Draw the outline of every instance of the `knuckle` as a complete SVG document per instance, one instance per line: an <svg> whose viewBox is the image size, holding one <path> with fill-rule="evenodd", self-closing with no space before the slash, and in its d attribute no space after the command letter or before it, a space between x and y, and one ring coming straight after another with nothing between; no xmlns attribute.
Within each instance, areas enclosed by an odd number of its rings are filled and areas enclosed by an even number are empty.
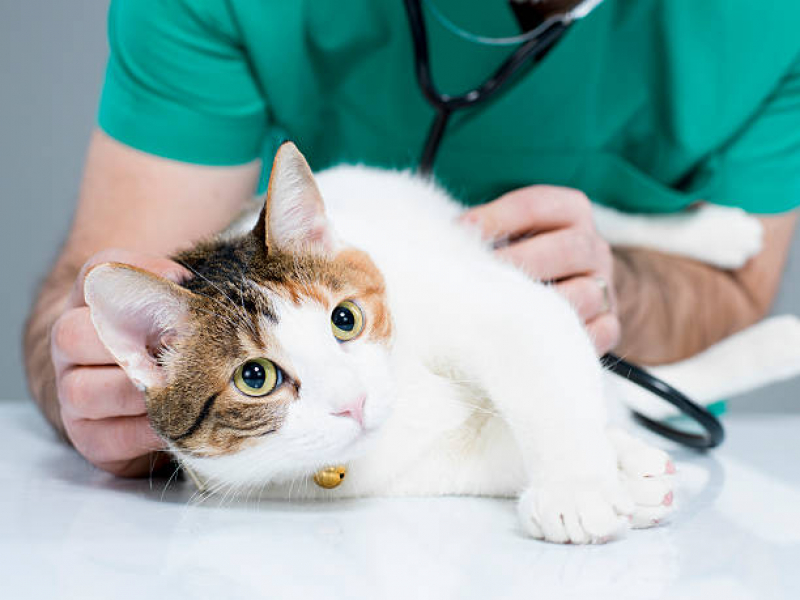
<svg viewBox="0 0 800 600"><path fill-rule="evenodd" d="M598 318L594 325L593 330L595 344L598 350L603 353L609 350L615 346L619 340L621 332L620 323L614 314L608 314Z"/></svg>
<svg viewBox="0 0 800 600"><path fill-rule="evenodd" d="M51 330L51 347L56 351L60 353L72 347L75 341L75 335L74 328L69 317L70 313L65 313L56 320Z"/></svg>
<svg viewBox="0 0 800 600"><path fill-rule="evenodd" d="M580 316L587 322L598 316L602 312L603 304L603 294L601 288L591 278L583 277L575 282L570 299Z"/></svg>
<svg viewBox="0 0 800 600"><path fill-rule="evenodd" d="M609 243L597 233L593 231L593 236L595 247L595 251L599 258L606 260L610 260L611 256L611 247Z"/></svg>
<svg viewBox="0 0 800 600"><path fill-rule="evenodd" d="M128 250L117 248L106 248L95 253L88 258L84 263L76 280L76 284L81 285L89 272L94 267L106 263L120 262L121 263L127 263L132 261L136 254Z"/></svg>
<svg viewBox="0 0 800 600"><path fill-rule="evenodd" d="M516 214L516 218L523 222L528 223L535 219L537 215L537 201L536 190L532 187L527 187L520 190L515 195L513 204Z"/></svg>
<svg viewBox="0 0 800 600"><path fill-rule="evenodd" d="M604 297L601 286L595 281L590 278L585 278L585 295L587 303L591 308L593 315L598 315L602 309Z"/></svg>
<svg viewBox="0 0 800 600"><path fill-rule="evenodd" d="M107 248L97 252L90 256L84 264L85 267L91 267L91 266L107 262L123 261L131 258L134 254L130 251L118 248Z"/></svg>
<svg viewBox="0 0 800 600"><path fill-rule="evenodd" d="M589 259L594 255L595 242L592 235L589 232L582 229L572 229L568 241L569 246L573 254L584 260Z"/></svg>
<svg viewBox="0 0 800 600"><path fill-rule="evenodd" d="M582 217L590 216L592 211L591 201L585 193L579 190L573 189L569 189L569 197L577 214Z"/></svg>
<svg viewBox="0 0 800 600"><path fill-rule="evenodd" d="M594 249L593 252L598 266L598 270L605 275L610 275L613 265L613 260L611 247L606 240L595 234L593 240Z"/></svg>
<svg viewBox="0 0 800 600"><path fill-rule="evenodd" d="M81 455L92 463L96 465L105 459L108 451L97 431L97 424L84 420L72 421L68 427L67 432L70 439L75 448Z"/></svg>
<svg viewBox="0 0 800 600"><path fill-rule="evenodd" d="M79 452L88 460L97 466L111 459L112 453L107 443L95 435L88 435L84 434L81 439L80 443L76 445Z"/></svg>
<svg viewBox="0 0 800 600"><path fill-rule="evenodd" d="M86 401L85 385L83 376L80 369L71 369L64 373L59 382L59 396L62 406L67 406L74 412L80 414L84 412Z"/></svg>

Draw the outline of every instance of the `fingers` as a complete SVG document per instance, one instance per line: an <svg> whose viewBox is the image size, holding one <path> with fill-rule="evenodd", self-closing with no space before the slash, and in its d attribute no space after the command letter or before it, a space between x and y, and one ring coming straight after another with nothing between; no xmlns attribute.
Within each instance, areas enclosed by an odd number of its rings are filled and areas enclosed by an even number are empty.
<svg viewBox="0 0 800 600"><path fill-rule="evenodd" d="M618 318L613 309L613 299L609 296L609 307L602 287L595 277L576 277L557 284L556 289L569 300L584 322L599 355L603 355L614 348L619 341L621 334L621 327Z"/></svg>
<svg viewBox="0 0 800 600"><path fill-rule="evenodd" d="M114 364L114 358L106 348L98 336L91 319L89 308L84 306L65 311L56 321L51 331L51 352L54 364L59 372L66 365L72 364L83 365L107 365Z"/></svg>
<svg viewBox="0 0 800 600"><path fill-rule="evenodd" d="M149 256L125 250L113 249L94 254L83 266L71 289L64 310L51 331L51 353L56 370L58 393L64 425L68 435L78 451L96 466L121 476L134 476L146 474L154 467L153 459L163 463L164 458L151 456L152 452L166 447L153 430L146 416L144 394L136 389L99 339L84 299L84 279L89 270L96 265L108 262L119 262L141 268L174 281L187 280L191 275L186 269L168 258Z"/></svg>
<svg viewBox="0 0 800 600"><path fill-rule="evenodd" d="M134 416L142 416L146 414L146 409L144 393L136 388L121 368L116 365L112 366L70 367L58 379L58 395L63 414L75 419L99 420L111 417Z"/></svg>
<svg viewBox="0 0 800 600"><path fill-rule="evenodd" d="M537 185L514 190L489 203L474 208L466 212L462 218L465 222L474 224L480 228L485 238L494 240L506 238L513 238L527 233L548 231L592 223L591 203L583 193L573 189L553 186Z"/></svg>
<svg viewBox="0 0 800 600"><path fill-rule="evenodd" d="M64 424L70 438L78 451L92 463L113 472L122 465L111 464L137 459L153 451L165 448L165 444L154 432L146 416L122 417L96 420L64 418Z"/></svg>
<svg viewBox="0 0 800 600"><path fill-rule="evenodd" d="M557 282L557 290L568 299L586 325L599 353L604 354L618 343L620 335L620 322L614 313L616 304L613 292L613 259L609 245L600 237L594 226L591 203L583 193L577 190L552 186L532 186L512 191L494 201L467 211L462 218L464 222L476 225L487 239L495 240L496 254L521 268L532 277L541 280ZM511 241L502 247L499 241ZM601 277L606 289L599 281Z"/></svg>
<svg viewBox="0 0 800 600"><path fill-rule="evenodd" d="M77 276L67 300L66 307L73 308L85 305L83 288L86 275L91 268L99 264L111 262L117 262L126 264L146 270L176 282L185 280L191 276L190 272L180 265L168 258L148 255L123 249L108 249L99 252L88 259Z"/></svg>
<svg viewBox="0 0 800 600"><path fill-rule="evenodd" d="M576 277L559 282L555 287L558 292L568 300L584 322L588 322L605 313L614 310L615 304L612 290L606 282L604 278L592 276L586 277Z"/></svg>
<svg viewBox="0 0 800 600"><path fill-rule="evenodd" d="M573 228L538 235L524 239L496 251L497 255L517 265L533 277L542 280L557 280L595 272L604 273L610 271L612 258L609 245L593 231Z"/></svg>
<svg viewBox="0 0 800 600"><path fill-rule="evenodd" d="M621 326L618 317L613 313L607 312L586 323L587 330L592 340L599 355L603 355L611 350L618 344L621 334Z"/></svg>

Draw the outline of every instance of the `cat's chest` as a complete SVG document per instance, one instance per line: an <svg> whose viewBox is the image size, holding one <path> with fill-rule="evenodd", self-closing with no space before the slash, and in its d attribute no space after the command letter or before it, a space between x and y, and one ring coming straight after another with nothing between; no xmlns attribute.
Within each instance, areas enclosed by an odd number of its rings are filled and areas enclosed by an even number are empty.
<svg viewBox="0 0 800 600"><path fill-rule="evenodd" d="M489 401L479 391L448 375L434 371L418 362L411 362L399 369L398 393L393 411L380 433L362 457L348 463L346 477L340 485L332 489L323 489L315 485L310 474L305 483L272 484L263 496L277 498L314 498L339 499L370 496L431 496L448 494L510 496L517 493L524 478L521 458L506 423L496 414Z"/></svg>
<svg viewBox="0 0 800 600"><path fill-rule="evenodd" d="M505 495L511 494L522 475L521 461L507 425L494 409L489 399L479 390L448 374L432 371L429 366L417 365L407 385L400 385L395 409L379 440L368 454L351 465L348 484L356 495L436 495L446 493Z"/></svg>

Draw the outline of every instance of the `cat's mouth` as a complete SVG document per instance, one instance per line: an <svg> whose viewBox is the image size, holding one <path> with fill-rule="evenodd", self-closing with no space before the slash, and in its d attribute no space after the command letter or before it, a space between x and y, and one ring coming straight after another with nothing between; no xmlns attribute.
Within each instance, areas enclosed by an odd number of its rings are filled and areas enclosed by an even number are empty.
<svg viewBox="0 0 800 600"><path fill-rule="evenodd" d="M338 454L341 455L342 462L346 462L364 454L368 448L377 437L380 426L374 425L369 427L360 427L358 431L354 433L350 439L344 442L340 447Z"/></svg>

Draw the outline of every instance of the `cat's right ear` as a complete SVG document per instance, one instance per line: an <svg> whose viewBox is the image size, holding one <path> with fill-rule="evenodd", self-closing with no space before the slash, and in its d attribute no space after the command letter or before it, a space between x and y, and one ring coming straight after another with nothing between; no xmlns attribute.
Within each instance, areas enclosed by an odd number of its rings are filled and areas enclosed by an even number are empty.
<svg viewBox="0 0 800 600"><path fill-rule="evenodd" d="M84 296L91 313L91 317L100 339L137 387L145 389L166 385L166 376L158 358L160 353L179 337L190 333L190 309L193 293L173 282L137 268L117 263L105 263L93 267L86 276L84 286Z"/></svg>
<svg viewBox="0 0 800 600"><path fill-rule="evenodd" d="M306 159L292 142L284 142L277 151L272 167L265 205L254 232L257 237L263 241L268 252L279 250L286 252L301 253L308 252L326 254L334 252L336 246L335 235L326 214L323 200Z"/></svg>

